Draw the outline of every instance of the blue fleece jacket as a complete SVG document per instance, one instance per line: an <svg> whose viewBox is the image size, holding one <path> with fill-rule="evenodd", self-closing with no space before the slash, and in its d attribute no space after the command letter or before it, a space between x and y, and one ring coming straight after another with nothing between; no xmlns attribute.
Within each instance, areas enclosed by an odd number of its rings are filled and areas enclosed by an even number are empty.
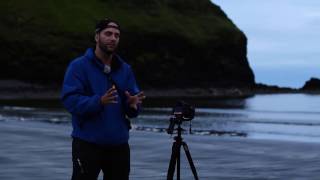
<svg viewBox="0 0 320 180"><path fill-rule="evenodd" d="M103 145L113 145L127 143L129 138L129 130L127 117L135 117L138 115L138 111L131 109L126 102L126 97L124 93L126 90L132 95L137 94L139 91L131 67L126 63L117 55L115 57L112 61L117 61L117 68L112 68L111 73L104 73L104 66L100 60L95 55L93 49L89 48L86 52L84 56L77 58L70 63L65 74L63 85L61 98L64 106L72 115L72 125L73 127L72 136L90 142ZM112 104L102 105L100 99L112 86L113 84L116 85L118 94L118 103Z"/></svg>

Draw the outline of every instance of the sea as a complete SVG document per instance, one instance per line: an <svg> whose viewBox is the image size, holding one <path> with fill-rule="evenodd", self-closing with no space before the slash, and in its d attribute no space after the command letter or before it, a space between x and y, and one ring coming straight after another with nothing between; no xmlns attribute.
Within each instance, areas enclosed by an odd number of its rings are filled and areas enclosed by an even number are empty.
<svg viewBox="0 0 320 180"><path fill-rule="evenodd" d="M248 98L232 99L175 99L161 100L161 104L157 99L146 100L147 107L144 106L139 117L131 120L133 130L142 131L150 131L162 133L166 133L173 115L173 111L176 111L176 102L183 101L195 108L195 117L191 120L182 120L183 133L194 134L206 136L236 136L246 138L297 141L320 143L320 95L302 94L268 94L264 95L257 95ZM56 124L70 124L71 116L67 111L65 111L59 101L29 100L18 101L8 101L0 102L0 124L10 121L27 123L30 122L36 122ZM174 128L177 128L178 124L177 122Z"/></svg>

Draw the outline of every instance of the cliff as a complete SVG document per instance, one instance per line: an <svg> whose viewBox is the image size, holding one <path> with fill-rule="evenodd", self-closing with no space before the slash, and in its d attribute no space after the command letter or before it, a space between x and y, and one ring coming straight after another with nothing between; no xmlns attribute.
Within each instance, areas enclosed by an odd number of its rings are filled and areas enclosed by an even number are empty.
<svg viewBox="0 0 320 180"><path fill-rule="evenodd" d="M301 89L301 90L306 91L320 91L320 79L316 78L311 78L310 80L306 81L304 85Z"/></svg>
<svg viewBox="0 0 320 180"><path fill-rule="evenodd" d="M143 88L168 87L172 88L179 87L249 87L254 84L254 75L247 61L246 53L247 39L243 32L239 30L219 7L206 0L98 0L87 1L83 0L48 0L44 1L30 0L26 1L20 0L0 1L0 50L2 66L0 66L0 79L12 79L60 85L67 64L74 58L84 53L86 48L93 45L94 26L96 21L102 18L109 17L118 21L123 29L120 45L119 52L134 68L137 78Z"/></svg>

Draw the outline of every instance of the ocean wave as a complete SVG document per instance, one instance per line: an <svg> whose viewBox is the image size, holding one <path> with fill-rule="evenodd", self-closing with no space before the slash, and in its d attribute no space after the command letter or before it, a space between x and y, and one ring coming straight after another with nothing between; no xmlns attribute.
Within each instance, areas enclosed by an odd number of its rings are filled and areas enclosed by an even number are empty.
<svg viewBox="0 0 320 180"><path fill-rule="evenodd" d="M204 123L205 124L226 123L247 123L268 124L274 124L291 125L312 126L320 126L320 120L317 119L317 117L308 118L304 116L304 119L295 117L289 118L291 117L282 118L278 117L276 118L272 117L268 118L254 117L255 118L244 116L235 116L222 115L218 116L212 116L208 117L204 116L196 116L192 122L198 124ZM168 122L170 118L170 116L166 115L148 115L142 114L144 115L141 115L136 119L133 121L145 122L145 123L158 121L161 122ZM298 119L293 119L293 118L297 118Z"/></svg>
<svg viewBox="0 0 320 180"><path fill-rule="evenodd" d="M285 114L312 114L319 115L320 113L320 112L314 111L279 111L273 110L275 111L267 110L259 110L239 109L231 109L233 110L227 109L222 109L202 108L198 108L200 109L196 109L196 115L201 116L209 116L223 114L233 116L245 116L243 115L254 113L267 114L271 113L280 114L284 113ZM162 112L169 112L166 114L170 115L171 113L171 109L167 108L147 108L143 109L145 110L144 112L148 114L150 113L154 113L158 112L162 114L164 113Z"/></svg>
<svg viewBox="0 0 320 180"><path fill-rule="evenodd" d="M46 122L56 124L66 124L71 123L71 120L68 118L62 118L64 119L58 118L51 118L47 119L43 119L42 122Z"/></svg>
<svg viewBox="0 0 320 180"><path fill-rule="evenodd" d="M308 121L301 120L297 121L293 121L289 119L287 120L280 120L282 121L267 119L231 119L225 118L227 119L221 119L221 118L217 120L202 120L205 121L208 123L210 122L215 123L244 123L263 124L269 124L282 125L286 125L291 126L289 125L302 126L320 126L320 121L313 120L313 121L308 120ZM193 121L199 123L201 122ZM201 121L199 118L198 121Z"/></svg>
<svg viewBox="0 0 320 180"><path fill-rule="evenodd" d="M287 132L273 131L269 131L265 130L267 131L248 131L248 134L255 134L253 133L259 134L274 135L278 136L280 135L284 136L299 137L305 137L316 138L320 138L319 134L302 133L296 132ZM320 139L319 140L320 142Z"/></svg>
<svg viewBox="0 0 320 180"><path fill-rule="evenodd" d="M191 134L201 135L205 135L222 136L226 135L229 136L233 136L246 137L247 135L247 133L239 131L228 131L210 130L196 129L192 129ZM138 131L143 131L160 132L167 132L167 128L160 127L144 126L133 126L132 129ZM183 134L187 134L187 131L183 131Z"/></svg>
<svg viewBox="0 0 320 180"><path fill-rule="evenodd" d="M306 111L288 110L267 110L249 109L235 109L229 110L231 109L211 108L198 108L200 109L196 109L196 113L203 114L207 114L207 115L219 113L228 113L232 114L234 113L239 114L252 113L271 113L280 114L284 113L289 114L314 114L319 115L320 113L320 111Z"/></svg>
<svg viewBox="0 0 320 180"><path fill-rule="evenodd" d="M11 110L26 111L32 111L36 110L36 108L30 107L15 106L2 106L1 108L4 110Z"/></svg>
<svg viewBox="0 0 320 180"><path fill-rule="evenodd" d="M28 121L36 121L41 122L58 123L66 123L71 122L71 121L70 117L66 116L67 117L54 117L32 116L22 116L4 115L0 115L0 120L5 121L23 121L21 122Z"/></svg>

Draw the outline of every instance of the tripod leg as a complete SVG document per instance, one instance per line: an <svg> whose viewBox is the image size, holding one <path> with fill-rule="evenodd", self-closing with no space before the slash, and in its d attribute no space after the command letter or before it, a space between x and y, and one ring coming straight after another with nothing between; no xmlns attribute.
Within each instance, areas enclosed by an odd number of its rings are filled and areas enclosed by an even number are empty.
<svg viewBox="0 0 320 180"><path fill-rule="evenodd" d="M176 162L177 162L178 148L179 148L177 143L175 141L172 146L172 150L170 162L167 174L167 180L173 180L173 178L175 170Z"/></svg>
<svg viewBox="0 0 320 180"><path fill-rule="evenodd" d="M181 144L177 143L177 158L176 156L177 162L177 180L180 180L180 160L181 148Z"/></svg>
<svg viewBox="0 0 320 180"><path fill-rule="evenodd" d="M183 147L187 157L189 163L192 170L192 172L194 176L195 180L198 180L199 179L197 174L196 169L193 162L189 149L186 143L184 142L182 142Z"/></svg>

